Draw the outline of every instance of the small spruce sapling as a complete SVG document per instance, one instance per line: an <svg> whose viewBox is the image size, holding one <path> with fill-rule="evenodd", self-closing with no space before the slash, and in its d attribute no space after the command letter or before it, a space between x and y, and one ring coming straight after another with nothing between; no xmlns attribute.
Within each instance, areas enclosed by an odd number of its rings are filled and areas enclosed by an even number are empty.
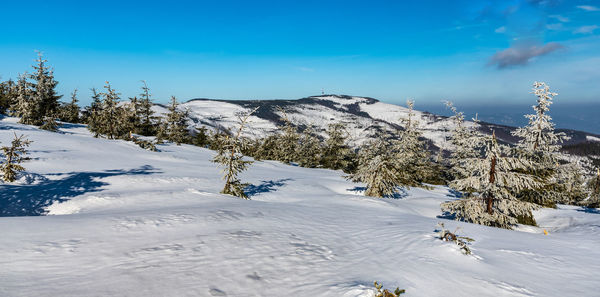
<svg viewBox="0 0 600 297"><path fill-rule="evenodd" d="M406 293L406 289L399 289L399 287L398 287L392 292L387 289L383 289L383 291L382 292L383 285L378 283L376 280L374 283L374 287L376 288L375 297L398 297L402 294Z"/></svg>
<svg viewBox="0 0 600 297"><path fill-rule="evenodd" d="M25 135L17 136L15 132L14 137L11 143L11 146L6 146L0 147L4 155L4 162L0 165L0 169L3 175L2 179L7 182L11 182L15 181L17 176L18 172L26 170L21 164L21 163L30 159L27 154L26 146L27 148L30 144L32 142L23 137Z"/></svg>
<svg viewBox="0 0 600 297"><path fill-rule="evenodd" d="M233 135L226 135L218 140L221 142L218 146L217 154L212 161L223 167L222 172L224 175L225 184L221 193L248 199L248 197L243 190L247 184L241 183L238 177L238 174L246 170L253 161L244 160L243 147L246 143L242 138L242 133L250 117L259 108L256 108L250 112L238 114L239 126L235 134Z"/></svg>

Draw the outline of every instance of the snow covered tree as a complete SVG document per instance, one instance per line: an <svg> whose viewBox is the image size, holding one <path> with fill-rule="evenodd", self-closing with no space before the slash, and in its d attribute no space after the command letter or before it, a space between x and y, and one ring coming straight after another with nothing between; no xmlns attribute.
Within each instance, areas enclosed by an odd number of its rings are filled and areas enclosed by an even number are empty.
<svg viewBox="0 0 600 297"><path fill-rule="evenodd" d="M201 128L196 128L191 142L195 145L201 147L205 147L207 146L209 141L208 136L207 128L203 126L199 127Z"/></svg>
<svg viewBox="0 0 600 297"><path fill-rule="evenodd" d="M221 143L217 152L217 155L211 160L223 167L222 172L224 175L225 184L221 193L248 199L248 197L243 190L246 185L239 180L238 174L246 170L253 161L244 160L244 156L242 153L243 147L245 143L242 138L242 133L250 117L259 108L256 108L250 112L238 114L239 126L235 134L233 135L227 135L220 139Z"/></svg>
<svg viewBox="0 0 600 297"><path fill-rule="evenodd" d="M530 170L535 164L528 160L508 155L509 149L498 143L494 133L492 136L485 136L485 144L482 148L482 157L471 157L466 159L464 164L466 172L470 173L467 177L454 180L450 183L450 187L459 191L473 190L473 196L441 204L442 210L454 215L456 219L479 224L510 229L521 220L527 219L533 221L532 210L536 208L534 204L518 200L514 193L517 191L538 186L538 179L522 171Z"/></svg>
<svg viewBox="0 0 600 297"><path fill-rule="evenodd" d="M553 207L556 202L560 200L564 200L563 193L555 190L561 187L557 185L558 177L557 177L559 166L556 166L558 159L558 152L561 146L558 145L569 138L563 133L555 133L552 118L548 115L549 107L553 103L553 99L558 93L551 92L548 85L542 82L535 82L533 86L533 92L537 99L537 104L533 106L535 113L524 116L528 119L528 124L524 127L516 129L512 134L520 139L517 146L518 152L522 158L526 158L535 163L530 173L540 178L542 182L538 188L534 189L526 189L519 194L520 199L541 205Z"/></svg>
<svg viewBox="0 0 600 297"><path fill-rule="evenodd" d="M403 169L399 167L400 163L396 161L396 156L392 150L390 150L391 144L382 134L375 140L370 141L359 150L358 157L358 166L356 172L346 177L354 182L361 182L366 184L367 188L365 192L365 196L382 197L386 197L391 196L396 193L398 187L402 185L398 172Z"/></svg>
<svg viewBox="0 0 600 297"><path fill-rule="evenodd" d="M132 128L132 132L139 134L141 134L142 130L142 123L141 108L142 102L135 96L129 98L129 102L127 105L127 120Z"/></svg>
<svg viewBox="0 0 600 297"><path fill-rule="evenodd" d="M158 144L162 144L167 137L168 136L167 131L167 126L164 119L161 116L160 118L159 116L157 126L158 124L158 128L156 132L156 141Z"/></svg>
<svg viewBox="0 0 600 297"><path fill-rule="evenodd" d="M120 115L121 112L118 103L120 98L118 93L112 88L109 82L106 82L106 85L103 87L107 90L99 95L103 96L102 107L99 117L99 121L98 126L99 130L99 134L105 135L108 139L113 139L117 138L122 135L119 125Z"/></svg>
<svg viewBox="0 0 600 297"><path fill-rule="evenodd" d="M341 169L345 171L351 169L354 156L354 152L350 148L347 143L348 136L344 126L342 123L334 123L329 125L327 132L327 139L324 146L321 162L324 167L336 170Z"/></svg>
<svg viewBox="0 0 600 297"><path fill-rule="evenodd" d="M588 186L589 196L588 200L586 201L587 206L593 208L600 208L600 169L597 169L596 175L588 181L587 186Z"/></svg>
<svg viewBox="0 0 600 297"><path fill-rule="evenodd" d="M450 142L453 147L449 158L450 174L453 179L458 179L467 177L471 173L466 171L466 161L470 158L477 157L480 153L477 147L481 146L484 139L483 136L473 129L465 125L465 120L464 113L458 111L452 102L446 101L446 106L455 114L452 116L453 128L450 138ZM474 119L475 124L478 124L478 120Z"/></svg>
<svg viewBox="0 0 600 297"><path fill-rule="evenodd" d="M101 95L97 92L95 88L92 88L92 101L89 107L86 107L85 116L86 120L85 121L88 126L88 130L94 133L94 137L98 137L100 133L101 127L101 121L102 105Z"/></svg>
<svg viewBox="0 0 600 297"><path fill-rule="evenodd" d="M77 89L75 89L71 94L71 102L63 106L60 114L60 119L63 121L71 123L78 123L80 122L80 118L79 113L80 113L80 109L77 103L78 102L77 95Z"/></svg>
<svg viewBox="0 0 600 297"><path fill-rule="evenodd" d="M29 119L35 117L35 110L32 106L31 97L31 90L27 81L27 73L20 75L15 86L15 91L16 97L10 108L12 116L21 117L21 121L24 122L23 118L27 119L24 121L31 122Z"/></svg>
<svg viewBox="0 0 600 297"><path fill-rule="evenodd" d="M166 117L165 121L163 122L164 128L166 135L165 139L169 141L174 142L178 145L187 141L188 136L188 132L186 123L187 119L187 113L182 111L178 110L178 104L176 99L173 95L171 98L171 103L168 108L169 112Z"/></svg>
<svg viewBox="0 0 600 297"><path fill-rule="evenodd" d="M40 128L41 129L49 131L57 131L59 126L57 121L56 117L49 115L45 116L44 115Z"/></svg>
<svg viewBox="0 0 600 297"><path fill-rule="evenodd" d="M258 160L278 160L278 151L277 144L279 136L277 135L271 135L259 140L254 144L256 147L252 152L251 156Z"/></svg>
<svg viewBox="0 0 600 297"><path fill-rule="evenodd" d="M142 135L149 136L156 134L156 127L153 122L156 118L152 109L153 104L152 101L150 91L145 81L142 81L143 85L141 88L143 92L140 94L139 107L139 111L140 121L138 129L136 132Z"/></svg>
<svg viewBox="0 0 600 297"><path fill-rule="evenodd" d="M16 93L16 85L13 80L9 79L9 80L0 83L0 114L7 114L7 113L13 104L17 96Z"/></svg>
<svg viewBox="0 0 600 297"><path fill-rule="evenodd" d="M419 186L424 182L434 175L432 168L433 168L429 151L425 142L421 139L421 134L418 128L418 122L415 118L414 107L414 102L407 99L408 113L407 118L402 119L404 130L400 131L397 140L393 142L392 148L395 152L397 161L402 170L397 172L399 179L404 186Z"/></svg>
<svg viewBox="0 0 600 297"><path fill-rule="evenodd" d="M26 116L22 117L21 122L25 124L41 125L49 122L43 119L46 117L56 117L59 105L59 99L63 96L57 95L57 94L55 89L58 83L54 78L53 71L46 66L47 60L44 60L41 53L38 53L37 65L33 66L35 72L28 76L33 82L28 84L31 89L31 91L29 103L27 108L29 109L25 114Z"/></svg>
<svg viewBox="0 0 600 297"><path fill-rule="evenodd" d="M583 174L584 170L578 163L572 162L568 162L562 165L558 161L555 175L551 184L553 187L553 191L558 194L555 200L556 203L576 205L588 197L589 193L585 186L585 178Z"/></svg>
<svg viewBox="0 0 600 297"><path fill-rule="evenodd" d="M4 160L0 166L0 170L2 173L2 179L7 182L11 182L15 181L17 176L18 172L26 170L21 164L21 163L28 160L26 147L30 145L31 141L27 140L23 135L19 136L18 137L15 132L14 137L11 143L11 146L3 146L1 149L4 156Z"/></svg>
<svg viewBox="0 0 600 297"><path fill-rule="evenodd" d="M276 152L277 160L281 161L288 164L292 162L297 160L297 153L299 137L295 126L293 126L287 115L283 109L279 108L279 110L283 115L283 120L285 124L282 129L282 134L277 137L276 144L277 151Z"/></svg>
<svg viewBox="0 0 600 297"><path fill-rule="evenodd" d="M299 145L297 154L298 158L298 162L300 166L310 168L315 168L320 166L321 154L323 149L320 141L313 133L313 128L307 127L300 136L299 141Z"/></svg>

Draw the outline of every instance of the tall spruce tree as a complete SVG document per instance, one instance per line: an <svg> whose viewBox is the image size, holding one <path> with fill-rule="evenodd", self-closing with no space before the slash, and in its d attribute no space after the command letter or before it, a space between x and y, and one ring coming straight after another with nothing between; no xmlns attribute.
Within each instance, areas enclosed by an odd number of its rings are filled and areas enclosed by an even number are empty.
<svg viewBox="0 0 600 297"><path fill-rule="evenodd" d="M376 140L372 140L365 144L360 150L358 154L358 166L356 172L346 177L354 182L361 182L366 184L365 196L384 197L391 196L397 192L397 188L403 185L398 173L403 169L399 167L400 163L396 161L396 156L392 150L390 150L391 142L382 133Z"/></svg>
<svg viewBox="0 0 600 297"><path fill-rule="evenodd" d="M9 110L13 104L17 96L15 90L16 85L13 80L10 79L0 83L0 114L7 114Z"/></svg>
<svg viewBox="0 0 600 297"><path fill-rule="evenodd" d="M71 94L71 102L67 104L64 106L60 117L62 121L68 122L71 123L79 123L80 121L80 108L77 103L78 102L77 95L77 89L75 89Z"/></svg>
<svg viewBox="0 0 600 297"><path fill-rule="evenodd" d="M297 155L299 136L295 127L288 118L287 113L283 109L279 108L280 111L283 115L284 126L282 127L283 133L277 137L276 143L277 151L277 160L281 161L288 164L295 161L298 159Z"/></svg>
<svg viewBox="0 0 600 297"><path fill-rule="evenodd" d="M467 177L454 180L450 183L450 187L459 191L474 191L473 196L441 204L442 210L454 215L456 219L479 224L510 229L521 220L530 220L534 225L532 210L536 208L534 204L522 201L515 196L515 191L535 187L539 184L536 178L524 172L532 168L535 164L526 159L511 156L509 148L498 143L494 133L492 136L484 136L484 146L474 148L483 153L480 157L472 157L466 158L464 164L466 172L471 173Z"/></svg>
<svg viewBox="0 0 600 297"><path fill-rule="evenodd" d="M155 135L156 131L156 127L153 122L158 119L154 116L153 117L154 112L152 109L153 103L151 97L150 90L148 87L146 82L142 80L143 86L141 87L142 91L140 95L139 104L139 111L140 121L137 133L146 136L150 136Z"/></svg>
<svg viewBox="0 0 600 297"><path fill-rule="evenodd" d="M453 129L450 138L450 142L453 148L450 155L449 161L451 178L456 179L464 178L471 174L465 170L464 161L470 158L477 157L480 153L473 148L481 145L484 139L472 128L465 125L465 120L464 113L458 111L451 101L446 101L445 104L453 113L452 119ZM474 119L475 124L478 124L478 120Z"/></svg>
<svg viewBox="0 0 600 297"><path fill-rule="evenodd" d="M354 152L352 151L347 143L348 134L343 124L341 123L334 123L329 125L327 132L327 139L324 146L321 163L322 163L324 167L336 170L341 169L345 171L352 169L352 160L354 157Z"/></svg>
<svg viewBox="0 0 600 297"><path fill-rule="evenodd" d="M533 93L537 98L537 104L533 106L535 113L524 116L528 119L528 124L524 127L516 129L512 134L520 139L517 146L518 152L522 158L527 158L536 164L530 173L540 178L542 182L538 188L532 189L526 189L518 194L520 199L545 206L554 206L556 202L569 200L560 185L558 173L559 166L555 166L558 162L558 153L561 143L569 138L563 133L555 133L552 119L548 113L550 105L553 103L553 99L558 93L551 92L548 85L542 82L535 82L533 86Z"/></svg>
<svg viewBox="0 0 600 297"><path fill-rule="evenodd" d="M310 127L306 127L300 137L298 151L296 155L298 156L298 161L299 165L303 167L314 168L319 167L322 156L321 156L323 149L321 142L313 133L313 129Z"/></svg>
<svg viewBox="0 0 600 297"><path fill-rule="evenodd" d="M102 113L103 105L101 97L101 94L97 93L96 89L92 87L92 101L89 107L86 107L86 121L88 128L94 135L94 137L98 137L100 135L102 121L101 117Z"/></svg>
<svg viewBox="0 0 600 297"><path fill-rule="evenodd" d="M223 167L222 172L224 175L225 184L221 193L248 199L248 197L243 190L246 185L239 180L238 174L246 170L253 161L244 160L243 149L243 146L247 143L242 140L242 133L250 117L258 108L248 113L238 114L239 127L234 135L227 135L219 139L221 143L217 152L217 155L211 160Z"/></svg>
<svg viewBox="0 0 600 297"><path fill-rule="evenodd" d="M31 89L30 102L28 106L31 110L26 113L27 117L22 117L21 122L25 124L39 125L48 124L50 118L54 118L56 117L59 105L59 100L62 96L57 94L55 89L58 83L54 78L53 70L46 66L47 60L43 59L42 53L38 53L38 60L36 60L37 64L33 66L34 72L29 77L32 82L28 84Z"/></svg>
<svg viewBox="0 0 600 297"><path fill-rule="evenodd" d="M420 186L424 182L431 178L435 174L432 170L433 166L430 154L426 144L421 138L421 134L418 128L418 122L415 118L414 107L414 102L411 100L407 100L408 112L407 117L402 119L404 130L399 131L398 139L393 142L393 149L395 152L397 161L402 170L397 172L399 179L404 186Z"/></svg>
<svg viewBox="0 0 600 297"><path fill-rule="evenodd" d="M19 136L18 137L15 132L14 137L11 143L11 146L5 146L1 147L4 157L2 164L0 164L0 170L2 173L2 179L7 182L11 182L15 181L17 176L18 172L26 170L21 164L21 163L28 160L27 153L28 153L26 148L30 145L31 141L27 140L23 135Z"/></svg>
<svg viewBox="0 0 600 297"><path fill-rule="evenodd" d="M11 112L9 113L13 116L22 118L20 121L24 123L33 121L32 118L36 116L35 113L35 107L33 109L32 94L27 78L28 74L26 73L21 75L20 75L15 87L15 91L16 97L10 108Z"/></svg>
<svg viewBox="0 0 600 297"><path fill-rule="evenodd" d="M105 135L108 139L114 139L119 137L123 134L120 128L120 121L121 112L120 108L118 104L120 99L119 94L113 89L108 81L107 81L104 87L106 89L105 92L99 94L103 97L101 112L99 116L99 134Z"/></svg>
<svg viewBox="0 0 600 297"><path fill-rule="evenodd" d="M188 138L188 132L186 123L187 119L187 112L180 111L178 108L178 103L175 97L171 95L171 102L168 108L169 112L166 116L165 121L161 124L165 125L163 129L165 130L166 134L165 139L169 141L174 142L178 145L185 142Z"/></svg>
<svg viewBox="0 0 600 297"><path fill-rule="evenodd" d="M594 177L590 178L587 184L588 189L589 193L589 196L586 202L586 206L588 207L595 208L600 208L600 169L597 169L596 175Z"/></svg>

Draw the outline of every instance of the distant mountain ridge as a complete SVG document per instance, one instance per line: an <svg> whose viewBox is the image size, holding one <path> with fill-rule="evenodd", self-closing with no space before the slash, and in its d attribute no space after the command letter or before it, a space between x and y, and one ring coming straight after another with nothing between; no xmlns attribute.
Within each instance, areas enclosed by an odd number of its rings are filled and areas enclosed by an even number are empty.
<svg viewBox="0 0 600 297"><path fill-rule="evenodd" d="M294 100L284 99L262 100L230 100L201 98L193 99L181 104L180 108L189 110L190 125L196 127L204 126L212 130L229 129L236 125L236 113L249 111L257 107L257 111L251 118L246 135L253 138L264 137L273 133L279 133L279 126L284 124L282 109L286 113L289 120L301 130L310 125L318 135L324 136L329 123L343 122L349 133L351 145L357 146L376 135L382 129L392 130L397 129L403 129L402 119L408 116L408 108L398 105L386 103L370 97L365 97L330 94L306 97ZM415 115L424 138L428 140L433 150L441 149L452 150L448 140L454 124L450 117L415 110ZM515 143L517 139L510 134L516 127L484 122L475 123L467 120L466 125L475 126L484 133L491 134L493 130L501 141ZM567 129L558 129L572 138L564 144L569 145L583 143L587 141L600 140L600 135L586 132ZM163 106L157 106L156 111L160 113L166 112Z"/></svg>

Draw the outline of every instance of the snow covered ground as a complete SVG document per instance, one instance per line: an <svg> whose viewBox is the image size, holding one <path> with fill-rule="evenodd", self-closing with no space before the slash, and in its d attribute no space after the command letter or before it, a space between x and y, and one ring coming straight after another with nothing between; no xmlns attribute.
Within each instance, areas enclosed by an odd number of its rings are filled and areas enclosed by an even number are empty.
<svg viewBox="0 0 600 297"><path fill-rule="evenodd" d="M269 161L254 163L241 179L252 184L248 189L252 200L248 201L219 194L222 184L219 171L210 161L214 152L193 146L159 145L160 152L145 151L130 142L92 138L82 125L67 125L58 133L45 132L32 127L16 124L12 117L0 121L0 142L6 146L14 133L25 134L33 142L30 149L33 160L25 164L28 174L15 183L0 185L0 205L4 215L30 215L48 210L49 216L16 216L0 218L0 296L371 296L372 281L377 280L386 287L407 289L406 296L597 296L600 279L600 212L565 206L558 209L544 209L535 214L541 228L523 227L513 231L451 221L440 218L439 203L455 197L445 188L437 187L432 190L411 189L396 199L378 199L361 196L361 185L346 181L339 171L300 168ZM473 238L473 256L464 256L456 245L436 239L435 226L441 221L452 231L460 226L458 233Z"/></svg>

